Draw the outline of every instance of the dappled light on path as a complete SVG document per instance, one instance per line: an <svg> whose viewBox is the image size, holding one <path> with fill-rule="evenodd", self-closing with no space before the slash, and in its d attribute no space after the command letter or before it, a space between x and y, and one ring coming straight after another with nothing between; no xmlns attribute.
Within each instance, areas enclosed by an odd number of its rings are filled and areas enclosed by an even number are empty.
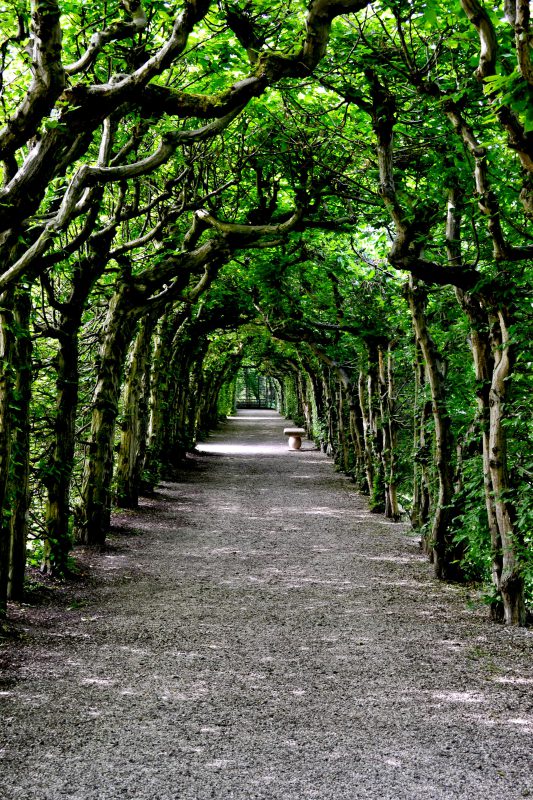
<svg viewBox="0 0 533 800"><path fill-rule="evenodd" d="M9 706L3 720L9 733L0 749L0 779L9 789L8 800L115 800L120 797L167 800L486 800L490 797L517 800L530 792L533 672L529 658L532 632L505 630L489 623L483 605L469 601L471 589L437 583L407 525L391 523L368 511L367 502L309 441L301 451L288 451L283 429L287 421L269 411L240 413L198 446L198 452L139 509L116 516L111 550L90 557L105 587L89 608L71 609L62 628L41 628L31 641L32 661L15 685L1 686L0 699Z"/></svg>
<svg viewBox="0 0 533 800"><path fill-rule="evenodd" d="M278 455L287 450L287 446L282 444L278 445L258 444L254 445L248 445L244 444L236 445L229 443L220 444L205 442L197 445L196 450L201 453L207 453L223 455L246 455L250 456L267 455ZM297 454L300 451L290 451Z"/></svg>
<svg viewBox="0 0 533 800"><path fill-rule="evenodd" d="M240 426L248 424L253 425L257 428L258 424L262 424L265 421L275 421L277 424L282 419L279 413L273 413L269 411L253 410L241 410L238 415L232 416L228 416L227 419L230 422L237 422Z"/></svg>
<svg viewBox="0 0 533 800"><path fill-rule="evenodd" d="M240 410L237 416L229 417L227 424L231 424L237 436L230 438L224 436L224 427L213 435L207 440L199 443L196 448L198 452L215 455L264 456L284 456L288 454L292 458L298 458L303 451L316 449L312 442L303 440L301 450L288 450L287 438L283 433L283 426L289 423L282 418L280 414L270 411L254 410Z"/></svg>

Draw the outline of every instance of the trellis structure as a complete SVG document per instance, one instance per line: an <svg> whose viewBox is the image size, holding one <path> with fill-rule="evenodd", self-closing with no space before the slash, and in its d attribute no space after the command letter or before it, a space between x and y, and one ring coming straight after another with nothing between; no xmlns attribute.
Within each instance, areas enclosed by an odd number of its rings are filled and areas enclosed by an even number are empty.
<svg viewBox="0 0 533 800"><path fill-rule="evenodd" d="M261 374L256 367L250 366L244 366L239 372L237 378L237 391L236 408L249 409L255 408L262 409L276 409L278 405L279 386L274 378Z"/></svg>

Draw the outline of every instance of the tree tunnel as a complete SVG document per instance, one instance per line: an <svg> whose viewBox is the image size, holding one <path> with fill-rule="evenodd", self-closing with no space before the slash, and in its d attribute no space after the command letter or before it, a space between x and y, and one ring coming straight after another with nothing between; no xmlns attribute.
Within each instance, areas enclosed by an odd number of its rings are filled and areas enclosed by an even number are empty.
<svg viewBox="0 0 533 800"><path fill-rule="evenodd" d="M114 7L49 1L6 5L1 20L0 224L0 616L6 617L8 599L22 599L27 562L60 576L67 574L74 545L103 546L115 507L132 508L222 420L244 403L278 409L308 434L368 498L371 509L393 520L410 519L439 579L484 582L494 617L523 625L533 600L533 481L531 396L533 157L531 35L528 3L463 1L458 4L315 0L302 6L198 2L125 2Z"/></svg>

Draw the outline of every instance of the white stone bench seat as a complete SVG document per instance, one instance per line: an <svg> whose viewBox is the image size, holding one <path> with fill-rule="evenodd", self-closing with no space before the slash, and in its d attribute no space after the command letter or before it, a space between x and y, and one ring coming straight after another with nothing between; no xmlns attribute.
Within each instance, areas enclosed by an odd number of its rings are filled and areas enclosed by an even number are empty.
<svg viewBox="0 0 533 800"><path fill-rule="evenodd" d="M301 437L306 434L305 428L293 427L285 427L284 430L284 435L288 436L289 438L288 446L290 450L299 450L301 447Z"/></svg>

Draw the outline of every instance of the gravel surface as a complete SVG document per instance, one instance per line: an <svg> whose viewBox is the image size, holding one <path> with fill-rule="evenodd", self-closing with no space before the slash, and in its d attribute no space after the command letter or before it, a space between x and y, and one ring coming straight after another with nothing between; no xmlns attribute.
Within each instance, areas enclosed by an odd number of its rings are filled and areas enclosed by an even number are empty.
<svg viewBox="0 0 533 800"><path fill-rule="evenodd" d="M365 501L308 441L301 451L287 451L282 431L287 422L273 412L242 412L209 439L193 462L134 512L117 515L110 549L89 556L95 583L83 602L12 609L26 631L24 642L8 645L9 662L0 691L0 799L5 800L114 800L133 797L144 800L265 799L482 800L533 796L533 631L507 629L486 620L486 609L469 600L466 588L437 583L408 528L368 513Z"/></svg>

